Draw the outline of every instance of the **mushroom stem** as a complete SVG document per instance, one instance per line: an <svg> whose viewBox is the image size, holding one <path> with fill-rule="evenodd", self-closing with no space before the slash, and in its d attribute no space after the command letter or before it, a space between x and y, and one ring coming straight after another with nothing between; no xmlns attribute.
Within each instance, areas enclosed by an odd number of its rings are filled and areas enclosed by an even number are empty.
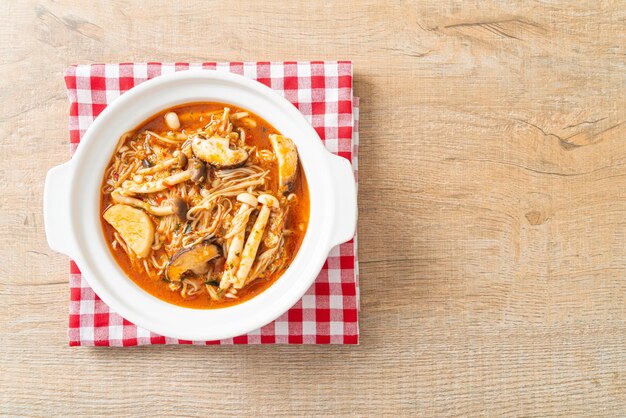
<svg viewBox="0 0 626 418"><path fill-rule="evenodd" d="M225 269L220 282L220 289L228 288L234 280L234 275L239 265L242 254L242 250L245 238L245 227L232 237L232 238L228 247L228 253L225 266ZM250 209L257 205L257 199L253 195L246 193L242 193L237 196L237 200L242 203L234 219L240 218L240 222L245 225L248 221L250 214Z"/></svg>
<svg viewBox="0 0 626 418"><path fill-rule="evenodd" d="M278 200L273 195L264 194L258 197L258 202L263 205L249 235L243 250L240 264L236 274L236 280L233 287L236 289L241 289L245 283L256 256L271 210L279 206Z"/></svg>
<svg viewBox="0 0 626 418"><path fill-rule="evenodd" d="M203 182L206 178L206 166L198 159L192 158L189 162L186 170L177 173L161 179L146 182L142 184L138 184L130 181L124 182L123 187L124 191L137 194L145 194L158 192L175 185L186 181L191 180L197 183Z"/></svg>
<svg viewBox="0 0 626 418"><path fill-rule="evenodd" d="M137 174L144 175L153 174L160 171L167 169L171 167L176 166L180 168L184 168L187 163L187 158L185 154L180 152L181 151L176 151L173 158L168 159L158 163L151 167L142 168L137 170Z"/></svg>
<svg viewBox="0 0 626 418"><path fill-rule="evenodd" d="M182 199L176 198L172 199L169 206L153 206L139 199L127 196L121 194L119 190L115 190L111 194L112 199L117 203L126 204L143 210L155 216L165 216L175 214L181 219L186 219L187 205Z"/></svg>

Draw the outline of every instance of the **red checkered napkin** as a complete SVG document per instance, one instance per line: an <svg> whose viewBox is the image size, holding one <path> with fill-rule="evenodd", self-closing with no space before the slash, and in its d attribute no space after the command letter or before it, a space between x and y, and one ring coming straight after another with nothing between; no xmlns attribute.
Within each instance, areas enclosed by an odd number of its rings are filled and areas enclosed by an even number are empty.
<svg viewBox="0 0 626 418"><path fill-rule="evenodd" d="M130 88L156 76L189 69L212 69L236 73L256 80L270 87L293 103L312 124L328 150L351 161L356 175L358 143L358 98L353 96L351 63L346 61L332 62L257 62L205 63L199 64L177 63L173 64L149 63L99 64L70 66L64 74L70 105L69 123L71 150L73 154L87 128L106 106ZM70 294L69 345L74 346L130 346L152 344L269 344L279 343L298 344L358 344L359 330L357 321L359 305L357 247L356 238L333 249L315 282L299 302L275 321L246 335L218 341L186 341L160 336L135 325L114 312L97 296L84 279L75 263L70 261Z"/></svg>

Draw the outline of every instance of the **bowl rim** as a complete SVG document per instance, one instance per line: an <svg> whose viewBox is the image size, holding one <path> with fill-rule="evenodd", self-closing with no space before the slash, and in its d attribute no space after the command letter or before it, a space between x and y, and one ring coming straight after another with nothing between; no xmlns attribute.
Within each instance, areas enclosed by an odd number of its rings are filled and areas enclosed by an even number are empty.
<svg viewBox="0 0 626 418"><path fill-rule="evenodd" d="M217 340L244 334L270 323L291 308L307 291L319 273L331 248L339 242L332 230L340 227L335 213L338 207L338 188L332 174L337 168L337 158L326 150L315 130L293 104L265 85L239 75L220 71L192 69L160 76L139 84L109 104L87 129L72 160L64 165L67 182L67 213L70 219L68 239L74 239L65 252L75 260L84 277L96 293L111 309L138 326L168 337L191 340ZM116 120L128 120L121 133L135 128L142 121L167 108L181 104L201 101L220 101L248 109L262 117L284 134L282 126L299 135L293 139L299 149L300 159L307 178L311 203L309 224L301 246L289 268L266 290L253 298L236 305L218 309L202 310L177 306L161 300L142 289L124 273L116 262L111 266L112 255L103 238L99 210L96 214L97 223L94 231L93 213L88 213L94 202L77 200L77 195L93 195L93 191L84 189L96 176L100 184L104 170L92 169L108 164L119 135L105 145L102 139ZM191 92L167 98L175 90L193 91L207 87L202 83L209 83L213 89L235 90L243 101L259 99L253 106L241 105L234 100L208 98L200 101ZM180 327L162 317L177 311L176 318L186 318L194 325ZM151 99L152 107L130 116L123 112ZM99 246L93 243L94 233L102 236ZM98 185L98 207L100 194ZM356 200L353 208L356 214ZM102 250L108 255L103 257ZM165 312L156 311L157 307Z"/></svg>

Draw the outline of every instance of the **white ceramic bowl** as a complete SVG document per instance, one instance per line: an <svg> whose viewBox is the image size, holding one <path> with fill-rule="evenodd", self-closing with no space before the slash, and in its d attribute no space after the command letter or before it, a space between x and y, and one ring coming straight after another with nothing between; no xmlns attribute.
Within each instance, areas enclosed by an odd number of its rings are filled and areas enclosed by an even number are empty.
<svg viewBox="0 0 626 418"><path fill-rule="evenodd" d="M292 104L266 86L238 75L206 70L191 70L155 78L137 86L110 104L88 129L71 161L53 168L47 174L44 193L44 214L46 234L50 247L73 258L91 287L111 309L137 325L164 336L193 340L214 340L240 335L263 326L280 316L299 300L314 281L332 247L350 239L354 235L357 214L356 187L350 162L326 151L314 129ZM180 104L201 101L214 101L228 103L248 109L266 120L283 134L293 139L297 146L301 163L306 174L310 196L310 218L308 228L300 249L288 270L267 290L250 300L235 306L210 310L189 309L167 303L145 292L126 276L112 256L104 239L100 221L100 189L104 171L111 157L119 137L153 115L167 108Z"/></svg>

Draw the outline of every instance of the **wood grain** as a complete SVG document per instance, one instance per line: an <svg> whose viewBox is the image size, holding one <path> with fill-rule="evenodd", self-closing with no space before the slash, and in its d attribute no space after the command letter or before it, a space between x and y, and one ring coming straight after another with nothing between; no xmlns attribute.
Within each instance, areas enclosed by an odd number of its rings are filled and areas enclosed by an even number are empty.
<svg viewBox="0 0 626 418"><path fill-rule="evenodd" d="M0 373L0 414L37 416L68 415L207 415L618 416L626 415L626 3L622 1L576 2L455 2L425 1L264 2L136 1L83 2L25 0L0 2L3 29L0 33L0 152L7 160L0 168ZM67 105L61 71L69 64L87 62L326 59L353 59L356 94L362 97L359 221L362 295L361 346L148 347L129 349L72 349L67 346L67 259L49 250L45 240L41 209L43 182L47 169L68 159Z"/></svg>

